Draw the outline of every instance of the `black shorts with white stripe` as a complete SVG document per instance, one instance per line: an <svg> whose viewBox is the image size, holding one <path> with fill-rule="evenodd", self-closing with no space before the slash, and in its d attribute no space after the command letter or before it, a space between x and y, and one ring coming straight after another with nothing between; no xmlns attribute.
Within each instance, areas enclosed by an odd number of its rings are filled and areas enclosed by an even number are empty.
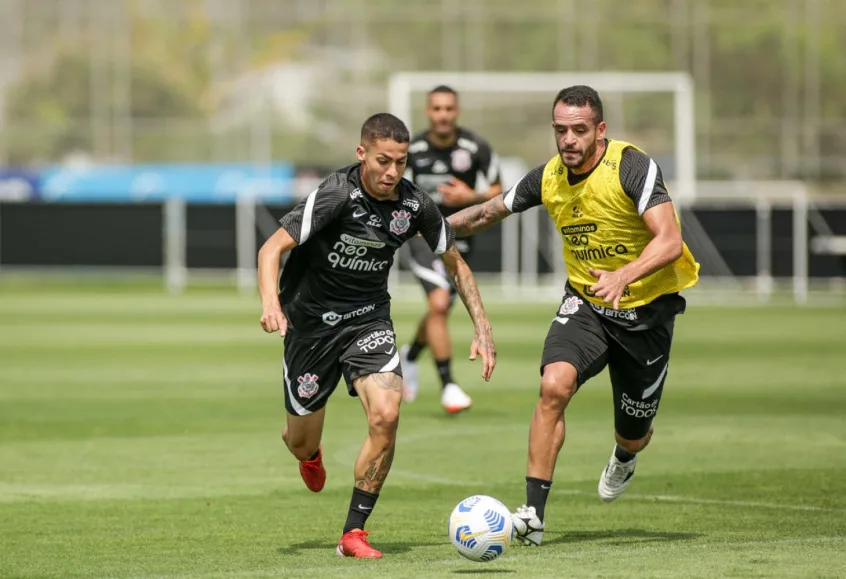
<svg viewBox="0 0 846 579"><path fill-rule="evenodd" d="M285 406L288 412L295 415L307 415L324 407L343 375L350 396L357 396L353 383L357 378L377 373L389 372L402 376L400 360L396 346L393 326L391 320L377 320L364 324L339 326L338 332L322 336L303 336L289 330L284 339L283 372Z"/></svg>
<svg viewBox="0 0 846 579"><path fill-rule="evenodd" d="M420 237L416 237L409 240L406 244L408 248L408 267L420 283L427 295L434 290L440 288L450 292L451 297L456 296L456 290L450 280L442 260L432 252L427 243Z"/></svg>
<svg viewBox="0 0 846 579"><path fill-rule="evenodd" d="M639 329L621 324L606 313L618 318L638 315L632 310L610 310L589 303L568 284L563 300L547 334L542 355L541 374L547 365L556 362L567 362L577 370L579 387L608 366L613 392L615 431L626 440L639 440L646 435L658 410L668 369L675 317L672 309L667 309L667 315L656 319L656 324Z"/></svg>

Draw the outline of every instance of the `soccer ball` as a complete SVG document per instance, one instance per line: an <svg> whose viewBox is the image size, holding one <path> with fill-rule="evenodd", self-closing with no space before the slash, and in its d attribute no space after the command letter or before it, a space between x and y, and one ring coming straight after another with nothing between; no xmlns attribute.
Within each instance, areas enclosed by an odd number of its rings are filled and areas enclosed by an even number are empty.
<svg viewBox="0 0 846 579"><path fill-rule="evenodd" d="M452 511L449 521L449 538L459 554L470 560L478 562L488 562L503 554L511 544L514 533L510 511L503 503L489 496L483 495L474 495L463 500Z"/></svg>

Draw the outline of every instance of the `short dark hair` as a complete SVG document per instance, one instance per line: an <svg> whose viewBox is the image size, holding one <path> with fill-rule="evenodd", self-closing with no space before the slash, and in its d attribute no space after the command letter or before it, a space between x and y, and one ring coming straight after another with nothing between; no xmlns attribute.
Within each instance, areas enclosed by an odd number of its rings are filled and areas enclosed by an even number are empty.
<svg viewBox="0 0 846 579"><path fill-rule="evenodd" d="M373 142L377 140L389 139L399 143L406 143L410 142L410 136L409 131L404 122L394 115L387 113L377 113L368 118L363 124L361 130L361 142Z"/></svg>
<svg viewBox="0 0 846 579"><path fill-rule="evenodd" d="M458 97L458 93L452 88L446 85L439 85L429 91L428 96L435 94L450 94Z"/></svg>
<svg viewBox="0 0 846 579"><path fill-rule="evenodd" d="M587 105L591 108L594 114L595 123L597 124L603 121L603 107L601 99L597 91L588 86L582 85L576 85L562 89L557 95L553 104L553 110L558 103L561 102L568 105L581 107Z"/></svg>

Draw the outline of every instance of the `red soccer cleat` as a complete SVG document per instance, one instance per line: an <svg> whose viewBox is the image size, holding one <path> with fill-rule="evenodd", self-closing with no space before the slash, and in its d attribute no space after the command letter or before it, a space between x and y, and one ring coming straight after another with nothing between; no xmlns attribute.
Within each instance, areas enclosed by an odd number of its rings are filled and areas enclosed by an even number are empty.
<svg viewBox="0 0 846 579"><path fill-rule="evenodd" d="M322 450L319 446L317 457L311 460L300 461L299 466L300 474L308 489L314 492L320 492L324 487L326 480L326 471L322 461Z"/></svg>
<svg viewBox="0 0 846 579"><path fill-rule="evenodd" d="M353 529L342 536L337 547L337 552L338 556L371 559L382 559L382 553L371 546L367 541L368 531L357 529Z"/></svg>

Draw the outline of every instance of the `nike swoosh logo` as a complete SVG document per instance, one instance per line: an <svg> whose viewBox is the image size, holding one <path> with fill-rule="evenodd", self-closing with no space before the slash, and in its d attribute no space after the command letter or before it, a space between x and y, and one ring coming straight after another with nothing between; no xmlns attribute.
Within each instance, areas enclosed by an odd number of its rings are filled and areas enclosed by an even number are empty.
<svg viewBox="0 0 846 579"><path fill-rule="evenodd" d="M541 489L545 490L549 490L550 488L550 486L545 485L541 485Z"/></svg>
<svg viewBox="0 0 846 579"><path fill-rule="evenodd" d="M651 366L664 357L663 355L660 356L652 360L647 360L646 364L647 366Z"/></svg>
<svg viewBox="0 0 846 579"><path fill-rule="evenodd" d="M392 347L390 350L385 352L386 355L392 355L394 353L395 349L395 347Z"/></svg>
<svg viewBox="0 0 846 579"><path fill-rule="evenodd" d="M644 391L642 395L642 399L647 399L655 393L662 383L666 375L668 368L668 364L665 364L661 372L655 382L646 389Z"/></svg>
<svg viewBox="0 0 846 579"><path fill-rule="evenodd" d="M369 511L373 509L373 507L367 507L360 504L359 503L358 508L361 510Z"/></svg>
<svg viewBox="0 0 846 579"><path fill-rule="evenodd" d="M354 218L358 218L363 216L367 214L367 211L365 210L360 212L357 210L353 213L352 217Z"/></svg>

